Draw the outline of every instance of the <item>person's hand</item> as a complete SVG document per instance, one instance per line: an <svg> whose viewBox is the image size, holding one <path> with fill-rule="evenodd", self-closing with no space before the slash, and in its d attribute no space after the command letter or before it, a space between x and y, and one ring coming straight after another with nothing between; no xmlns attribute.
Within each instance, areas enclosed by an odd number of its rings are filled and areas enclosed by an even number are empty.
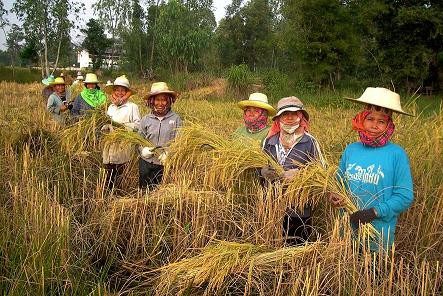
<svg viewBox="0 0 443 296"><path fill-rule="evenodd" d="M334 207L343 207L344 205L344 200L342 196L338 194L330 192L328 198L330 202L331 202Z"/></svg>
<svg viewBox="0 0 443 296"><path fill-rule="evenodd" d="M152 157L154 153L153 154L154 147L143 147L141 151L141 155L142 157L147 159Z"/></svg>
<svg viewBox="0 0 443 296"><path fill-rule="evenodd" d="M357 211L350 215L350 221L355 228L358 228L359 224L364 224L372 222L377 216L374 208L370 208L370 209L361 210Z"/></svg>
<svg viewBox="0 0 443 296"><path fill-rule="evenodd" d="M61 104L63 105L60 105L60 111L63 112L67 110L68 108L65 104Z"/></svg>
<svg viewBox="0 0 443 296"><path fill-rule="evenodd" d="M291 180L292 180L299 170L299 169L296 168L294 169L287 170L283 172L282 177L283 179L288 181Z"/></svg>
<svg viewBox="0 0 443 296"><path fill-rule="evenodd" d="M266 180L272 183L273 182L279 178L279 176L275 170L269 166L268 166L261 168L260 173Z"/></svg>
<svg viewBox="0 0 443 296"><path fill-rule="evenodd" d="M110 124L106 124L102 126L101 131L104 133L109 133L114 131L114 129L112 125Z"/></svg>
<svg viewBox="0 0 443 296"><path fill-rule="evenodd" d="M164 151L159 155L159 157L158 158L160 162L160 163L164 165L165 162L168 156L168 152Z"/></svg>

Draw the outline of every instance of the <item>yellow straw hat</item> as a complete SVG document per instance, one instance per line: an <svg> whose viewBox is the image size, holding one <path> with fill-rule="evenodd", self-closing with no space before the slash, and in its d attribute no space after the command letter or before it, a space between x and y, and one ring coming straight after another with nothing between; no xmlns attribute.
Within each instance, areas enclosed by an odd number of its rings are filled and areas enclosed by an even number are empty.
<svg viewBox="0 0 443 296"><path fill-rule="evenodd" d="M66 84L63 78L64 77L56 77L58 78L54 78L56 79L49 84L52 85L62 85L60 84L64 85Z"/></svg>
<svg viewBox="0 0 443 296"><path fill-rule="evenodd" d="M267 110L269 116L274 116L276 112L276 110L268 103L268 99L266 95L262 93L251 93L248 100L245 100L238 102L238 106L243 110L247 107L255 107Z"/></svg>
<svg viewBox="0 0 443 296"><path fill-rule="evenodd" d="M88 83L93 84L97 84L101 82L97 79L97 75L94 73L87 73L86 76L85 80L83 81L86 85Z"/></svg>

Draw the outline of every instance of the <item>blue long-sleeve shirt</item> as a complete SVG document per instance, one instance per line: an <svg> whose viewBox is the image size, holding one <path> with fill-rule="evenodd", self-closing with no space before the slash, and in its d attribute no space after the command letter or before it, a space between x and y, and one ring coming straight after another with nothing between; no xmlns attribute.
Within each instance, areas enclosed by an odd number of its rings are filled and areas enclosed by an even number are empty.
<svg viewBox="0 0 443 296"><path fill-rule="evenodd" d="M356 142L347 146L341 158L339 167L341 176L345 179L349 190L355 198L359 208L364 209L375 208L378 216L372 222L373 226L381 233L382 243L383 248L389 248L393 244L398 215L409 208L413 200L413 184L408 157L405 151L399 146L390 142L384 146L380 147L372 147L364 145L360 142ZM371 248L374 249L375 244L371 244Z"/></svg>

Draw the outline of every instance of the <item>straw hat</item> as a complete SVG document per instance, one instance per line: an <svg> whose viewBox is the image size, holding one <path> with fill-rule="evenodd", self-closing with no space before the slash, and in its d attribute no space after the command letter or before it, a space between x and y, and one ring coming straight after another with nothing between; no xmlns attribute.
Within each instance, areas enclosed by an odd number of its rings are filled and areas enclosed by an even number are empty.
<svg viewBox="0 0 443 296"><path fill-rule="evenodd" d="M79 80L84 80L84 78L81 72L79 71L77 74L77 75L76 79Z"/></svg>
<svg viewBox="0 0 443 296"><path fill-rule="evenodd" d="M261 108L267 110L270 116L274 116L276 112L276 110L268 103L268 99L266 95L262 93L251 93L248 100L245 100L238 102L238 106L243 110L247 107L254 107Z"/></svg>
<svg viewBox="0 0 443 296"><path fill-rule="evenodd" d="M279 100L277 107L277 114L271 119L275 120L278 117L284 112L289 111L301 111L308 122L309 120L309 115L305 109L303 104L300 99L294 96L290 96L292 97L286 97Z"/></svg>
<svg viewBox="0 0 443 296"><path fill-rule="evenodd" d="M131 90L129 81L125 75L123 75L118 77L117 77L114 82L115 83L110 83L110 81L108 81L104 89L105 92L109 94L111 94L114 88L114 86L122 86L129 90L133 94L137 93L132 88Z"/></svg>
<svg viewBox="0 0 443 296"><path fill-rule="evenodd" d="M169 94L172 96L172 102L174 103L177 97L177 92L170 90L166 82L156 82L151 85L151 89L149 93L142 99L147 100L151 97L162 93Z"/></svg>
<svg viewBox="0 0 443 296"><path fill-rule="evenodd" d="M97 79L97 75L94 73L87 73L84 81L85 85L86 83L97 84L102 82Z"/></svg>
<svg viewBox="0 0 443 296"><path fill-rule="evenodd" d="M49 75L46 79L45 77L41 82L45 85L48 86L54 81L54 77L53 75Z"/></svg>
<svg viewBox="0 0 443 296"><path fill-rule="evenodd" d="M348 99L358 103L369 104L386 108L391 110L395 112L411 116L413 115L404 111L401 106L400 99L400 95L385 88L379 87L368 87L361 96L361 97L357 99L348 97L345 99Z"/></svg>
<svg viewBox="0 0 443 296"><path fill-rule="evenodd" d="M56 77L58 78L54 78L56 79L49 84L51 85L64 85L66 84L63 78L64 77Z"/></svg>

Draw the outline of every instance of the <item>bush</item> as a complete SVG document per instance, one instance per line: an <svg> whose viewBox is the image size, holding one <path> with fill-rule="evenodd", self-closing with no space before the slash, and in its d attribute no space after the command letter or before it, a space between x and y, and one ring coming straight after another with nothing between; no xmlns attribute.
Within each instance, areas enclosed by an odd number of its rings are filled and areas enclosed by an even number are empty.
<svg viewBox="0 0 443 296"><path fill-rule="evenodd" d="M228 84L230 89L238 93L243 94L247 92L249 88L253 81L253 75L246 64L242 64L240 65L236 65L232 66L228 69L227 76Z"/></svg>

